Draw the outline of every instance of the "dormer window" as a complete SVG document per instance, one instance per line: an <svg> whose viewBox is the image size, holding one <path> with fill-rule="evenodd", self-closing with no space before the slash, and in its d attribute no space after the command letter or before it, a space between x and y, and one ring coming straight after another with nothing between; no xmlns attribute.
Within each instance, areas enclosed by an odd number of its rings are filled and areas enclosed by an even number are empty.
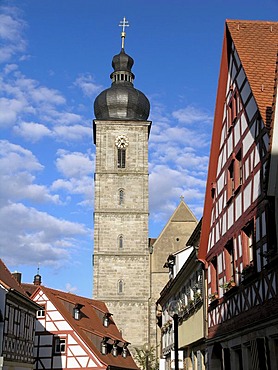
<svg viewBox="0 0 278 370"><path fill-rule="evenodd" d="M73 318L76 320L80 320L81 316L81 308L84 306L80 304L76 304L73 309Z"/></svg>
<svg viewBox="0 0 278 370"><path fill-rule="evenodd" d="M108 353L108 349L107 338L103 338L102 342L101 343L101 351L102 355L106 355Z"/></svg>
<svg viewBox="0 0 278 370"><path fill-rule="evenodd" d="M112 314L110 313L105 313L105 315L103 317L103 323L104 327L108 327L110 323L110 316L112 316Z"/></svg>
<svg viewBox="0 0 278 370"><path fill-rule="evenodd" d="M127 357L128 353L127 344L125 343L123 347L122 353L122 357L125 358Z"/></svg>
<svg viewBox="0 0 278 370"><path fill-rule="evenodd" d="M114 357L117 357L118 353L118 350L117 341L114 341L113 347L112 348L112 352L111 352Z"/></svg>

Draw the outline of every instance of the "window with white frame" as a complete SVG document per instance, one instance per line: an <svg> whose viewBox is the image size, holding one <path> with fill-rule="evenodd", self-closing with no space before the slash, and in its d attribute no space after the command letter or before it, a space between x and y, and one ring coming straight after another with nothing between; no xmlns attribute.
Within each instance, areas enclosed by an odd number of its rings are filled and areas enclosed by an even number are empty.
<svg viewBox="0 0 278 370"><path fill-rule="evenodd" d="M55 351L56 354L61 353L65 353L66 349L66 340L65 338L55 337L55 341L54 343L55 349L54 347Z"/></svg>
<svg viewBox="0 0 278 370"><path fill-rule="evenodd" d="M37 311L36 317L38 318L42 318L45 317L45 304L41 305L40 304L41 308Z"/></svg>

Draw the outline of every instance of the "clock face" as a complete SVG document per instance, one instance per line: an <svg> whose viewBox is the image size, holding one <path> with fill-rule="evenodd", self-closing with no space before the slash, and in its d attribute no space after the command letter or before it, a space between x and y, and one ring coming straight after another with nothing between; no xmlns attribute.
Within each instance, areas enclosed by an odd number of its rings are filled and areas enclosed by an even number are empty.
<svg viewBox="0 0 278 370"><path fill-rule="evenodd" d="M117 137L115 141L115 145L119 148L126 148L128 145L128 140L126 136L125 135L121 135Z"/></svg>

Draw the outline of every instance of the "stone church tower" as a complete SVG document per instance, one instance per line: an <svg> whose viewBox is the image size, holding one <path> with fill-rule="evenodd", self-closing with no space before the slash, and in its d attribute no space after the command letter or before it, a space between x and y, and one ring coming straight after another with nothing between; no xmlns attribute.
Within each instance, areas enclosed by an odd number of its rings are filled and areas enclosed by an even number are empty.
<svg viewBox="0 0 278 370"><path fill-rule="evenodd" d="M148 241L148 206L149 201L148 184L148 141L151 124L148 120L150 105L145 95L133 87L134 75L132 71L133 59L125 53L124 46L125 34L124 30L127 23L124 17L122 24L123 28L122 37L122 47L120 53L113 57L112 66L114 70L111 74L112 85L97 97L94 104L95 119L93 124L96 149L94 235L94 287L93 298L105 301L118 327L122 332L124 337L131 342L133 347L139 347L149 341L148 327L150 311L149 303L150 295L150 263Z"/></svg>

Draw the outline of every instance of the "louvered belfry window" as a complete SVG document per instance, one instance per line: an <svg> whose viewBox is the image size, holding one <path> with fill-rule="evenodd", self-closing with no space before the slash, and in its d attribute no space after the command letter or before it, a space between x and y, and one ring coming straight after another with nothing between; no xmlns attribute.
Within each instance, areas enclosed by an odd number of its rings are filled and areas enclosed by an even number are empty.
<svg viewBox="0 0 278 370"><path fill-rule="evenodd" d="M118 148L118 168L125 168L126 162L126 149L124 148Z"/></svg>

